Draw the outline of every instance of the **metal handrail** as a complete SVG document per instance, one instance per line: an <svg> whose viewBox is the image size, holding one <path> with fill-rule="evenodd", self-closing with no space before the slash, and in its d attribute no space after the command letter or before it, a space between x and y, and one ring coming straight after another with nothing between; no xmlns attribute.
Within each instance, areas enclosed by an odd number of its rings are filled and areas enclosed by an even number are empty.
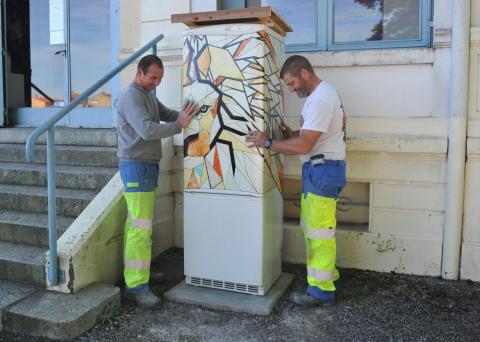
<svg viewBox="0 0 480 342"><path fill-rule="evenodd" d="M89 88L73 101L33 131L27 139L26 150L27 160L30 162L35 162L36 157L34 148L37 140L44 133L48 130L47 139L47 174L48 196L48 217L49 239L49 254L50 266L48 270L48 279L51 286L58 285L57 237L56 220L56 203L55 158L54 125L77 106L90 96L94 92L115 76L145 52L151 48L153 54L157 54L157 43L164 38L164 34L160 34L133 54L121 64L116 67Z"/></svg>

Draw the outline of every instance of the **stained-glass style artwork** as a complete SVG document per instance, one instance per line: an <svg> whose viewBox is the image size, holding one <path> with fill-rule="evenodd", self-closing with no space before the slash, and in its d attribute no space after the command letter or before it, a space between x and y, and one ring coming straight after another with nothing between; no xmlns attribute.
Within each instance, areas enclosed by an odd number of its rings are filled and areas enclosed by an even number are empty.
<svg viewBox="0 0 480 342"><path fill-rule="evenodd" d="M184 41L183 92L184 99L192 99L198 104L200 111L184 131L184 189L211 189L260 194L267 192L275 187L282 191L280 182L283 166L280 154L261 148L250 148L245 142L245 135L251 130L268 131L271 137L275 139L281 136L280 124L283 112L283 94L279 74L284 57L283 44L278 36L266 30L242 35L194 35L186 36Z"/></svg>

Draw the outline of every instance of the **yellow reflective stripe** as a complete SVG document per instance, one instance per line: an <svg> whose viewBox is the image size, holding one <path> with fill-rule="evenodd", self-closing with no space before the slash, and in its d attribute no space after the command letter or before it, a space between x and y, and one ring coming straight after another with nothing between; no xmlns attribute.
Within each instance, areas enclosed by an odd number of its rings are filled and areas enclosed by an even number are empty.
<svg viewBox="0 0 480 342"><path fill-rule="evenodd" d="M149 270L150 268L150 261L148 260L132 259L128 259L124 261L125 268L129 269L144 270Z"/></svg>
<svg viewBox="0 0 480 342"><path fill-rule="evenodd" d="M137 182L127 182L127 187L131 188L135 188L139 187L139 183Z"/></svg>
<svg viewBox="0 0 480 342"><path fill-rule="evenodd" d="M145 229L150 230L152 229L153 221L152 219L134 219L132 218L130 213L128 213L128 219L132 220L131 221L131 226L132 228L141 229Z"/></svg>
<svg viewBox="0 0 480 342"><path fill-rule="evenodd" d="M152 220L150 219L133 219L132 218L131 223L132 228L140 229L144 229L151 230L152 228Z"/></svg>
<svg viewBox="0 0 480 342"><path fill-rule="evenodd" d="M312 267L307 267L308 276L312 277L319 281L328 281L333 279L334 273L336 271L332 270L331 271L319 270Z"/></svg>
<svg viewBox="0 0 480 342"><path fill-rule="evenodd" d="M300 220L300 224L302 229L306 232L306 236L311 239L331 239L335 237L336 229L332 227L321 227L309 228L307 223L306 220Z"/></svg>
<svg viewBox="0 0 480 342"><path fill-rule="evenodd" d="M307 229L306 233L308 238L313 239L331 239L335 237L335 235L336 229L330 228L325 228L321 229Z"/></svg>

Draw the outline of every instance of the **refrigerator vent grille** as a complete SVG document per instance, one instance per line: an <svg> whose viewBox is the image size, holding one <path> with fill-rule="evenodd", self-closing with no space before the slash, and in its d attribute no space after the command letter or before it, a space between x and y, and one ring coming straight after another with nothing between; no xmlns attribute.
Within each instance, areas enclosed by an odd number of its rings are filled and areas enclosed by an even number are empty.
<svg viewBox="0 0 480 342"><path fill-rule="evenodd" d="M262 286L244 284L224 281L218 280L214 280L205 278L186 276L186 283L192 285L201 286L220 289L232 291L252 294L259 295L264 295L264 290Z"/></svg>

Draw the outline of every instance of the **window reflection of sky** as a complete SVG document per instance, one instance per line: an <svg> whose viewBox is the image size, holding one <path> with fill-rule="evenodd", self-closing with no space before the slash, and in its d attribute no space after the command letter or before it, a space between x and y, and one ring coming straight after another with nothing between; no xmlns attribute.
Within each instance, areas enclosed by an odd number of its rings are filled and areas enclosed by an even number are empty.
<svg viewBox="0 0 480 342"><path fill-rule="evenodd" d="M293 28L293 32L288 33L285 40L286 44L316 44L316 23L317 17L315 0L303 0L300 2L289 0L269 0L261 3L265 6L272 6L273 9Z"/></svg>
<svg viewBox="0 0 480 342"><path fill-rule="evenodd" d="M35 84L52 97L59 98L63 98L63 58L59 55L54 55L56 51L64 49L62 45L49 45L49 0L30 0L30 35L31 57L32 81Z"/></svg>
<svg viewBox="0 0 480 342"><path fill-rule="evenodd" d="M365 7L356 3L352 0L336 0L334 3L334 9L335 13L334 20L334 41L337 42L360 41L364 41L373 35L372 29L382 18L382 13L378 5L371 9Z"/></svg>
<svg viewBox="0 0 480 342"><path fill-rule="evenodd" d="M71 41L72 63L72 91L81 93L110 70L110 0L71 0ZM63 70L64 59L61 54L55 56L55 52L64 49L64 45L49 45L49 0L30 0L30 24L32 81L50 96L57 98L63 98L64 77ZM109 85L98 91L109 91Z"/></svg>
<svg viewBox="0 0 480 342"><path fill-rule="evenodd" d="M106 74L111 69L110 50L111 45L110 28L110 0L73 0L71 3L71 38L72 60L72 90L81 93ZM105 91L110 92L110 87L108 82L107 85L98 90L98 92Z"/></svg>

